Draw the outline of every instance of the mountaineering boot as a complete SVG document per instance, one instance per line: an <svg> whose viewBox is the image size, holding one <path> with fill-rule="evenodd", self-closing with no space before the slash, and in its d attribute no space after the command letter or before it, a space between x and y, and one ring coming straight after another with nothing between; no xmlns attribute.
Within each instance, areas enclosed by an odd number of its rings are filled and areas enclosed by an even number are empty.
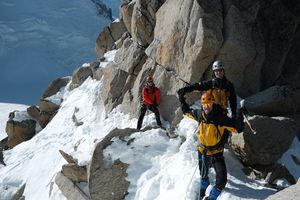
<svg viewBox="0 0 300 200"><path fill-rule="evenodd" d="M214 186L212 190L210 192L208 199L211 200L216 200L220 194L222 192L219 190Z"/></svg>
<svg viewBox="0 0 300 200"><path fill-rule="evenodd" d="M209 179L207 178L201 178L200 183L200 199L202 199L205 195L206 190L209 184Z"/></svg>

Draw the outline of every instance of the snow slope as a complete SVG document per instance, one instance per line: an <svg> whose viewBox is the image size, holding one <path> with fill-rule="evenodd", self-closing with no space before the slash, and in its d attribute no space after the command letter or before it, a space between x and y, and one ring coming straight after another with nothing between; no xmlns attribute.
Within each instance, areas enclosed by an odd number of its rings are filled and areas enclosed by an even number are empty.
<svg viewBox="0 0 300 200"><path fill-rule="evenodd" d="M32 139L4 152L4 160L7 166L0 165L0 194L1 200L9 200L16 189L26 182L26 186L24 194L27 200L45 199L58 200L65 199L54 182L55 175L66 162L59 153L60 149L70 154L77 159L81 165L85 165L90 160L96 145L103 138L114 128L135 128L137 119L131 119L117 108L105 118L103 102L100 95L101 87L101 81L96 81L89 78L79 87L69 92L67 85L64 89L63 94L64 100L58 113L49 124ZM126 197L127 200L163 200L167 199L186 200L194 200L199 184L199 173L197 165L196 140L194 134L198 124L185 117L176 128L176 133L187 138L185 142L181 144L180 136L174 139L167 138L165 130L159 129L154 129L144 132L138 132L124 139L128 140L135 137L129 149L124 140L114 139L114 143L105 149L105 158L113 160L119 158L130 165L127 171L128 175L127 180L130 181L129 193ZM252 180L243 173L241 164L231 152L225 151L228 174L228 183L218 200L263 199L276 192L275 190L263 187L264 182ZM299 141L295 140L290 150L286 153L280 161L288 166L291 165L290 151L300 159ZM154 114L145 116L144 126L156 124ZM78 121L83 122L83 126L75 126L72 116L76 107L79 111L75 113ZM299 178L299 166L292 166L295 171L294 177ZM210 178L213 185L215 173L211 169ZM169 124L163 122L165 126Z"/></svg>

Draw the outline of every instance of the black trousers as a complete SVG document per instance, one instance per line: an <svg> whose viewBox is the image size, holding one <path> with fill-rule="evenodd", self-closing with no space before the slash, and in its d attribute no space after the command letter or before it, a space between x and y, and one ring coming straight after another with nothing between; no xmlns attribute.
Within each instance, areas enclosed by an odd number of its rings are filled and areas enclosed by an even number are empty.
<svg viewBox="0 0 300 200"><path fill-rule="evenodd" d="M145 114L147 110L148 109L152 111L155 115L155 116L157 123L158 126L161 126L160 116L159 111L157 107L158 106L152 105L146 105L144 104L141 106L140 113L137 125L137 129L140 129L142 125Z"/></svg>
<svg viewBox="0 0 300 200"><path fill-rule="evenodd" d="M225 162L223 154L223 152L218 153L213 155L202 155L198 150L199 169L201 178L206 179L208 179L209 169L209 168L213 167L214 169L216 174L216 178L215 185L220 191L225 188L225 186L227 182L227 171Z"/></svg>

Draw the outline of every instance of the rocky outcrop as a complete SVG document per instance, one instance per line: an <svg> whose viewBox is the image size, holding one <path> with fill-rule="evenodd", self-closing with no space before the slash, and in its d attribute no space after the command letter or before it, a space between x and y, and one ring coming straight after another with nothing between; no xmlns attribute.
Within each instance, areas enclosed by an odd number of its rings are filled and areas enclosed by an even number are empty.
<svg viewBox="0 0 300 200"><path fill-rule="evenodd" d="M79 67L75 69L72 76L72 80L70 88L73 89L79 87L87 78L91 76L92 78L93 74L93 70L88 66L81 66L83 67Z"/></svg>
<svg viewBox="0 0 300 200"><path fill-rule="evenodd" d="M46 99L40 99L39 103L39 107L41 111L44 111L49 113L53 113L57 111L59 109L60 105L58 105L51 101Z"/></svg>
<svg viewBox="0 0 300 200"><path fill-rule="evenodd" d="M81 182L87 182L87 170L86 166L79 166L77 162L77 159L75 159L70 155L61 150L59 150L60 154L64 157L63 158L69 163L62 166L62 174L69 179L74 183Z"/></svg>
<svg viewBox="0 0 300 200"><path fill-rule="evenodd" d="M27 140L31 139L35 134L36 133L35 129L36 125L36 121L35 121L31 119L27 119L22 121L21 122L12 120L7 121L6 128L6 132L8 135L7 147L12 148L14 147L20 143Z"/></svg>
<svg viewBox="0 0 300 200"><path fill-rule="evenodd" d="M11 200L25 200L25 196L23 196L24 191L26 186L25 182L16 192L12 197Z"/></svg>
<svg viewBox="0 0 300 200"><path fill-rule="evenodd" d="M115 137L123 137L128 136L138 131L138 130L134 129L115 129L108 134L102 141L98 143L94 151L89 170L89 188L91 199L96 200L105 200L112 199L114 200L123 199L126 195L128 191L129 183L126 179L127 175L126 171L128 166L128 164L123 163L119 160L108 162L106 157L105 159L103 154L103 150L112 143L112 139Z"/></svg>
<svg viewBox="0 0 300 200"><path fill-rule="evenodd" d="M61 88L66 86L70 80L70 78L69 77L65 77L63 78L59 78L51 82L51 83L43 94L42 97L42 98L46 98L56 94Z"/></svg>
<svg viewBox="0 0 300 200"><path fill-rule="evenodd" d="M55 182L59 188L62 192L65 197L69 200L89 200L90 198L80 190L80 188L69 179L66 177L60 172L56 175L55 180Z"/></svg>
<svg viewBox="0 0 300 200"><path fill-rule="evenodd" d="M134 6L136 2L135 1L127 0L129 1L124 0L126 1L123 0L121 6L120 12L121 16L121 20L123 21L126 28L130 35L132 33L131 28L132 21L132 17Z"/></svg>
<svg viewBox="0 0 300 200"><path fill-rule="evenodd" d="M248 126L245 125L245 129L243 133L239 134L233 134L231 138L231 146L237 156L241 159L244 164L249 165L263 165L263 166L275 164L281 157L285 151L289 148L292 142L295 137L295 132L297 128L296 124L291 120L287 118L277 117L272 118L260 116L255 116L248 119L256 130L256 134L254 134L250 131Z"/></svg>
<svg viewBox="0 0 300 200"><path fill-rule="evenodd" d="M74 163L69 163L71 164L66 164L62 166L62 173L73 182L75 183L80 182L87 182L87 170L85 166L78 166L78 165Z"/></svg>
<svg viewBox="0 0 300 200"><path fill-rule="evenodd" d="M127 31L122 21L114 21L108 26L103 29L99 35L96 41L96 51L99 58L103 57L105 52L106 52L115 48L115 42L120 38L121 38L123 34Z"/></svg>
<svg viewBox="0 0 300 200"><path fill-rule="evenodd" d="M276 193L276 194L270 196L265 200L284 200L282 199L289 200L298 200L300 197L300 181L298 180L297 184L291 186L281 191Z"/></svg>
<svg viewBox="0 0 300 200"><path fill-rule="evenodd" d="M145 47L146 47L152 42L154 35L154 29L156 22L156 12L160 7L162 5L162 1L160 0L147 0L149 1L141 0L136 0L132 13L131 29L131 33L133 40L137 42L140 46Z"/></svg>
<svg viewBox="0 0 300 200"><path fill-rule="evenodd" d="M52 112L41 111L40 109L35 106L31 106L27 108L27 113L39 123L42 128L45 128L46 126L51 120L55 115L56 114L56 110ZM56 108L58 108L57 106Z"/></svg>

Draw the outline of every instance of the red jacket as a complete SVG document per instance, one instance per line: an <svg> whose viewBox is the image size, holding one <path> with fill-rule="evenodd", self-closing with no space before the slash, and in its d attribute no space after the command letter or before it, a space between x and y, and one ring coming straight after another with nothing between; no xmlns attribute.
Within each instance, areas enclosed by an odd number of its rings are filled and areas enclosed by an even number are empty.
<svg viewBox="0 0 300 200"><path fill-rule="evenodd" d="M156 105L160 104L160 92L158 88L154 86L150 88L144 87L142 91L142 96L143 104L149 105L158 104Z"/></svg>

